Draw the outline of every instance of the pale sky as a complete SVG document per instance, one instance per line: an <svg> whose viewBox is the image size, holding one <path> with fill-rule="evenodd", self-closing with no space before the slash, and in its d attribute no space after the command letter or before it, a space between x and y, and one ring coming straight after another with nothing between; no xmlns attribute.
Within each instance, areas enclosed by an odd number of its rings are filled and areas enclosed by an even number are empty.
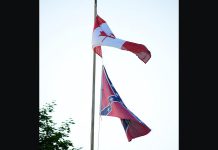
<svg viewBox="0 0 218 150"><path fill-rule="evenodd" d="M105 20L116 37L125 40L145 45L150 50L152 57L145 65L135 54L115 48L102 46L104 61L96 55L96 76L95 101L96 105L95 114L95 150L99 147L99 150L119 150L123 149L128 150L178 150L179 145L178 122L178 106L179 101L178 96L178 68L179 62L178 55L178 26L179 28L178 0L119 0L98 0L98 15ZM40 0L40 71L40 107L46 103L55 100L57 104L53 115L55 122L60 123L71 117L76 124L71 126L71 131L70 138L76 147L83 147L83 150L90 150L91 111L92 91L92 76L93 52L91 43L94 20L94 0ZM99 121L99 110L101 78L101 64L104 63L109 77L126 106L151 129L150 133L144 136L136 138L129 143L119 118L106 116L102 116L100 120L100 130L98 139Z"/></svg>

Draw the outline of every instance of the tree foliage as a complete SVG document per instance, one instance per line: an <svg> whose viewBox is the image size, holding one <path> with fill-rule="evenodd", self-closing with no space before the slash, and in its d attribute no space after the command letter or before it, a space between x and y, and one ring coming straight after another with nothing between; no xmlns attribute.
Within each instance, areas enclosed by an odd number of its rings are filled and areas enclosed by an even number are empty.
<svg viewBox="0 0 218 150"><path fill-rule="evenodd" d="M39 149L42 150L78 150L82 148L75 148L70 140L69 140L65 138L69 137L70 129L70 125L75 124L71 118L63 122L62 123L60 127L56 127L56 123L52 120L52 116L50 115L54 110L54 106L57 104L53 101L52 103L48 103L42 107L39 111Z"/></svg>

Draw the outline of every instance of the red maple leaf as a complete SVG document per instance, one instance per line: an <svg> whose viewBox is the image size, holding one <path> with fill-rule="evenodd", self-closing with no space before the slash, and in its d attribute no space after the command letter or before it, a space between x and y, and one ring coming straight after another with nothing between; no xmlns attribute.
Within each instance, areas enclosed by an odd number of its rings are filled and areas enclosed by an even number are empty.
<svg viewBox="0 0 218 150"><path fill-rule="evenodd" d="M98 36L108 36L104 31L100 31L100 35Z"/></svg>
<svg viewBox="0 0 218 150"><path fill-rule="evenodd" d="M102 42L108 37L115 39L115 36L113 34L109 35L107 35L104 31L100 31L99 37L100 36L105 36L105 37L102 41Z"/></svg>

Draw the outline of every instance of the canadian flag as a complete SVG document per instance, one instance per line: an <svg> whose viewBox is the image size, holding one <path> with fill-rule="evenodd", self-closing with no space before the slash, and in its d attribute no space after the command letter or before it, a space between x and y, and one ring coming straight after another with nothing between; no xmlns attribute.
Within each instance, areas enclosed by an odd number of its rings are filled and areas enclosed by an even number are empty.
<svg viewBox="0 0 218 150"><path fill-rule="evenodd" d="M101 57L102 57L102 53L101 46L107 46L114 47L120 49L129 51L137 55L139 59L141 59L146 64L151 57L151 54L149 50L144 45L135 43L133 42L126 41L115 37L115 36L112 32L107 24L102 18L97 15L95 20L92 38L92 47L95 52L96 53Z"/></svg>

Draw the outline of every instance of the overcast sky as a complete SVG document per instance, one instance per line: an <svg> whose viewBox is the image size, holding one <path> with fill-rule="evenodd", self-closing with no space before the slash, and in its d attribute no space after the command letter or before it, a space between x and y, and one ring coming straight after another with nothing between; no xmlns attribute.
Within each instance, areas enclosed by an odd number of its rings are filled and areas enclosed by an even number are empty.
<svg viewBox="0 0 218 150"><path fill-rule="evenodd" d="M139 149L154 150L178 150L178 101L179 103L178 94L178 36L178 0L119 0L98 0L98 15L105 20L116 37L125 40L145 45L150 51L152 56L146 65L135 55L129 52L110 47L102 47L104 60L96 55L96 87L95 100L96 104L95 127L95 150L97 150L99 144L99 150L114 150L118 149L133 150ZM40 107L55 100L57 104L53 115L55 122L60 123L71 117L77 123L71 126L71 133L70 138L76 147L83 147L83 150L90 150L91 107L92 95L92 76L93 52L91 43L94 20L94 0L40 0L40 103ZM151 132L145 136L139 137L128 142L126 135L119 119L114 117L102 116L100 120L100 131L99 128L99 111L101 76L101 67L102 63L104 64L110 79L126 106L150 128Z"/></svg>

